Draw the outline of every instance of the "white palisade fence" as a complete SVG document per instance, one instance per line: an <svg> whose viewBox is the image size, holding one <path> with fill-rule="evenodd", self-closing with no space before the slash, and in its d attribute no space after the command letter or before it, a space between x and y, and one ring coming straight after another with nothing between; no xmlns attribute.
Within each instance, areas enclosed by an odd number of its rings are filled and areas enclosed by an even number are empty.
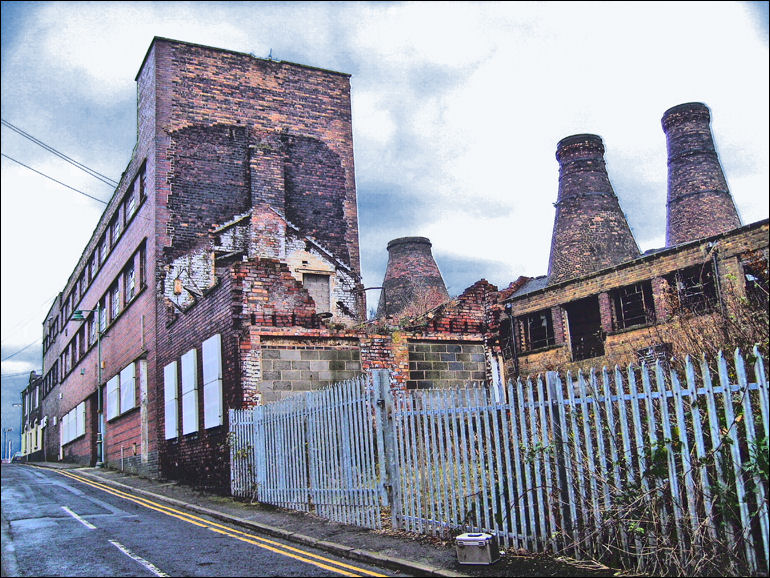
<svg viewBox="0 0 770 578"><path fill-rule="evenodd" d="M682 375L660 363L561 375L554 372L494 388L476 387L391 392L383 375L375 374L376 387L361 379L249 410L231 410L232 494L372 528L380 528L380 505L390 505L392 526L415 532L448 535L465 531L484 531L496 535L503 547L602 559L644 571L702 571L698 560L719 560L724 573L766 572L768 562L768 382L763 360L755 347L749 370L738 350L731 364L720 354L713 370L703 361L686 360ZM660 567L661 552L671 565Z"/></svg>

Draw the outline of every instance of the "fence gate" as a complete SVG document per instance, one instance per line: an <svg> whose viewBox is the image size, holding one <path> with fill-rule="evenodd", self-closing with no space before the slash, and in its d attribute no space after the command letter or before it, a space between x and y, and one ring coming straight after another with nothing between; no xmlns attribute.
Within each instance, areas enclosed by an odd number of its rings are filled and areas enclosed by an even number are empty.
<svg viewBox="0 0 770 578"><path fill-rule="evenodd" d="M363 376L324 389L290 397L281 401L244 410L230 410L231 491L234 496L302 511L312 511L330 520L371 528L381 528L381 501L386 498L384 486L383 460L379 459L384 450L383 423L384 404L379 404L380 390L372 381Z"/></svg>

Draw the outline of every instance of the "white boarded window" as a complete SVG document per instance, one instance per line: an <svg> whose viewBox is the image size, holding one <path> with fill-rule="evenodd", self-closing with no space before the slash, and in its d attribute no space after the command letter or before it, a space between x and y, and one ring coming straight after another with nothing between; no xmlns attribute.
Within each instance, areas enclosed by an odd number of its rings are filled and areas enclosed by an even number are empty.
<svg viewBox="0 0 770 578"><path fill-rule="evenodd" d="M216 334L202 343L203 383L204 429L222 425L223 421L222 377L221 334Z"/></svg>
<svg viewBox="0 0 770 578"><path fill-rule="evenodd" d="M107 382L106 389L106 399L107 403L106 408L107 419L109 420L117 416L120 412L119 403L120 405L120 399L119 376L117 375Z"/></svg>
<svg viewBox="0 0 770 578"><path fill-rule="evenodd" d="M79 404L75 410L75 437L85 435L85 416L86 406L85 401Z"/></svg>
<svg viewBox="0 0 770 578"><path fill-rule="evenodd" d="M61 430L62 446L70 441L69 434L69 414L65 414L61 420L61 427L60 432Z"/></svg>
<svg viewBox="0 0 770 578"><path fill-rule="evenodd" d="M136 397L135 392L135 364L131 363L120 372L120 413L123 413L135 407L135 401Z"/></svg>
<svg viewBox="0 0 770 578"><path fill-rule="evenodd" d="M196 349L192 349L182 356L181 361L182 369L181 373L182 381L182 431L183 435L198 431L198 403L197 380L197 353Z"/></svg>
<svg viewBox="0 0 770 578"><path fill-rule="evenodd" d="M175 361L165 366L164 371L164 386L165 428L165 439L170 439L178 436L178 404L177 363Z"/></svg>

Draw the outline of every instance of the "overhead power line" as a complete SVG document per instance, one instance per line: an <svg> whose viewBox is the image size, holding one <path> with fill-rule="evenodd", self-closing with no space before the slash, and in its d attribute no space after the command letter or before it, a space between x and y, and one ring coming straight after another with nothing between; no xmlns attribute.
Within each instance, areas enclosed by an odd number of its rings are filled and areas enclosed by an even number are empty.
<svg viewBox="0 0 770 578"><path fill-rule="evenodd" d="M116 181L98 172L75 160L26 132L4 119L0 119L3 126L7 127L62 159L82 170L91 176L112 187L117 187L119 183Z"/></svg>
<svg viewBox="0 0 770 578"><path fill-rule="evenodd" d="M107 201L102 200L89 194L72 187L29 166L9 156L4 153L0 153L4 157L34 172L51 180L76 192L101 203L106 205Z"/></svg>
<svg viewBox="0 0 770 578"><path fill-rule="evenodd" d="M40 338L39 338L10 355L6 357L1 360L3 362L8 360L12 358L18 354L24 351L30 347L40 342Z"/></svg>

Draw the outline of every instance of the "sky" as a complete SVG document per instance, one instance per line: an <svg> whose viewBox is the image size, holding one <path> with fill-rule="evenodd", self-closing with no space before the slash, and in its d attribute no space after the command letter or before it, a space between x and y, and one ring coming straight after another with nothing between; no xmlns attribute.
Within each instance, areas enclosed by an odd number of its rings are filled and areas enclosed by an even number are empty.
<svg viewBox="0 0 770 578"><path fill-rule="evenodd" d="M702 101L711 109L714 141L743 224L768 218L768 70L768 2L610 2L371 3L193 2L2 2L2 119L70 157L117 181L127 166L136 140L136 74L154 35L328 69L351 74L353 132L363 281L366 287L381 285L386 265L388 240L404 236L428 236L450 295L456 295L482 277L502 288L521 275L546 274L558 184L557 141L575 133L594 133L604 138L608 175L642 251L665 244L666 144L659 120L668 108L685 102ZM18 432L20 411L13 406L32 369L42 369L42 321L55 296L62 290L105 206L18 164L16 160L86 194L108 201L113 189L3 126L1 178L2 423ZM369 291L369 307L376 306L378 293Z"/></svg>

